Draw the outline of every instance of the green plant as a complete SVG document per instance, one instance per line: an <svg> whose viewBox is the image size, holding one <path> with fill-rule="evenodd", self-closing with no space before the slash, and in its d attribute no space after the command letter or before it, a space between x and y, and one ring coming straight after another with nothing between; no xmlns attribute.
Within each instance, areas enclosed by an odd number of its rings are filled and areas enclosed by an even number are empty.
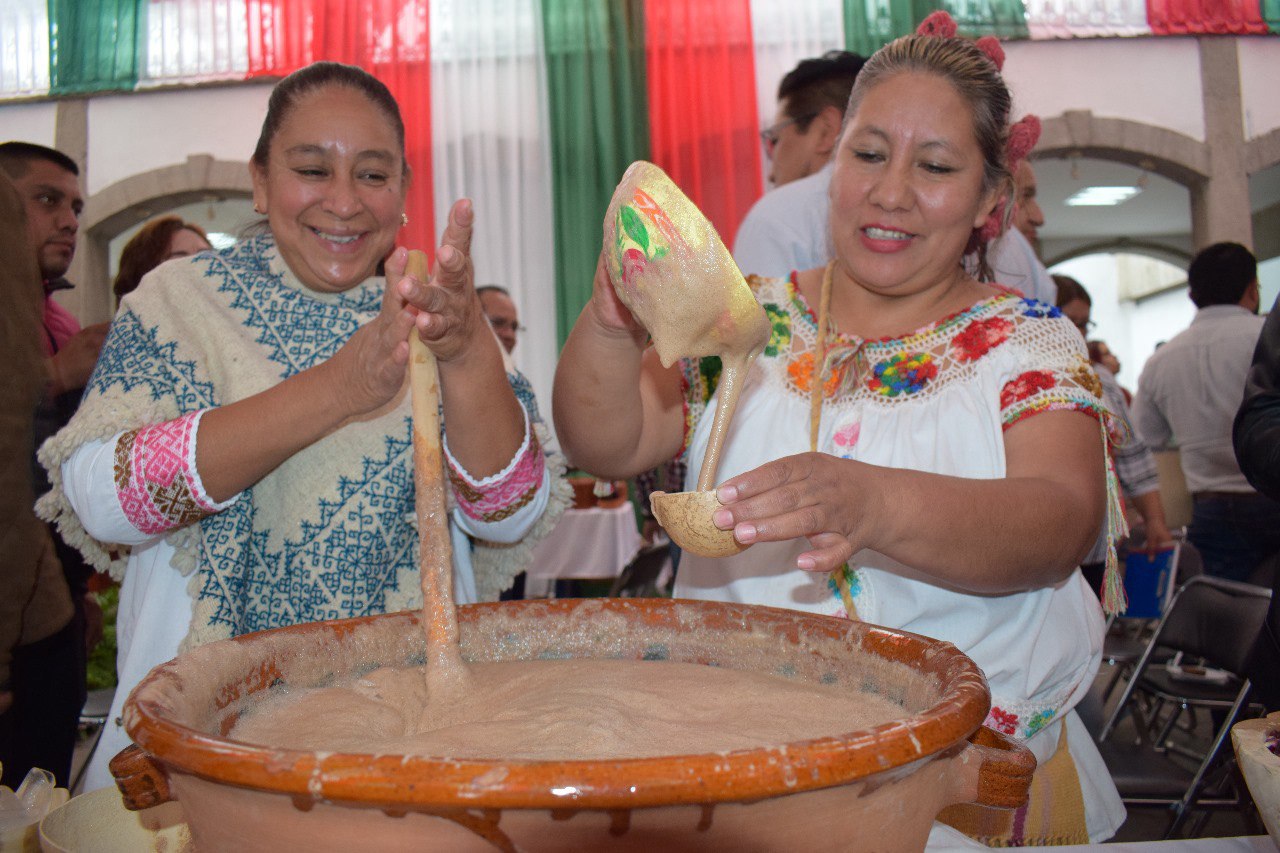
<svg viewBox="0 0 1280 853"><path fill-rule="evenodd" d="M117 650L116 639L116 622L119 594L118 588L114 586L94 594L102 610L103 624L103 637L90 653L87 664L86 682L89 690L113 687L117 684L116 659Z"/></svg>

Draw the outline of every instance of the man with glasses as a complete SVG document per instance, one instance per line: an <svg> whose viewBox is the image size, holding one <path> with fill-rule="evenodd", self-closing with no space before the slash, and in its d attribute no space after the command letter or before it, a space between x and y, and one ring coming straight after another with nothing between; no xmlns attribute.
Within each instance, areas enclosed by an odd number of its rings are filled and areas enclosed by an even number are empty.
<svg viewBox="0 0 1280 853"><path fill-rule="evenodd" d="M486 285L477 288L476 291L481 301L482 309L497 337L508 354L512 353L516 345L518 333L524 330L519 323L516 306L506 289L497 285Z"/></svg>
<svg viewBox="0 0 1280 853"><path fill-rule="evenodd" d="M991 241L987 248L987 260L994 281L1002 285L1015 288L1027 296L1052 304L1056 301L1057 294L1053 280L1039 257L1038 229L1045 224L1044 214L1037 200L1037 183L1035 173L1030 161L1022 159L1014 173L1014 205L1010 228L1003 234ZM966 257L966 267L975 277L979 273L976 254ZM1081 329L1086 336L1089 329Z"/></svg>
<svg viewBox="0 0 1280 853"><path fill-rule="evenodd" d="M865 59L851 52L832 50L820 57L804 59L782 79L778 89L777 119L760 134L770 163L770 181L775 188L755 203L738 229L734 246L734 258L744 273L776 277L824 265L831 255L827 221L829 206L827 192L831 171L831 157L838 139L849 94Z"/></svg>

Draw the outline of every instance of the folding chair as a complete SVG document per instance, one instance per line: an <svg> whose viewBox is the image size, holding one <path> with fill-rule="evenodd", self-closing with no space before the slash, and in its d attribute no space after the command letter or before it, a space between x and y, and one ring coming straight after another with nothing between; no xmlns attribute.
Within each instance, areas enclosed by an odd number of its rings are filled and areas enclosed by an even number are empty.
<svg viewBox="0 0 1280 853"><path fill-rule="evenodd" d="M1173 570L1164 577L1164 588L1159 591L1159 610L1139 617L1128 616L1112 617L1108 620L1102 658L1102 663L1112 668L1112 673L1100 700L1105 705L1120 680L1130 674L1149 643L1159 616L1163 615L1172 601L1176 589L1192 577L1202 573L1202 562L1198 551L1185 540L1185 528L1174 531L1174 548L1171 558ZM1139 552L1146 546L1143 528L1136 528L1129 542L1129 553Z"/></svg>
<svg viewBox="0 0 1280 853"><path fill-rule="evenodd" d="M1271 590L1200 574L1179 588L1139 661L1122 694L1098 736L1099 748L1125 803L1132 806L1166 806L1172 813L1165 838L1175 837L1192 809L1231 806L1242 808L1249 802L1241 787L1232 790L1230 749L1222 750L1231 727L1248 706L1250 683L1241 673L1265 617ZM1197 709L1209 709L1216 725L1206 738L1197 731L1198 725L1178 726L1184 715ZM1112 738L1118 723L1128 716L1136 727L1136 738ZM1189 681L1184 674L1194 666L1203 667L1205 678ZM1225 674L1225 683L1216 683L1208 678L1215 669Z"/></svg>

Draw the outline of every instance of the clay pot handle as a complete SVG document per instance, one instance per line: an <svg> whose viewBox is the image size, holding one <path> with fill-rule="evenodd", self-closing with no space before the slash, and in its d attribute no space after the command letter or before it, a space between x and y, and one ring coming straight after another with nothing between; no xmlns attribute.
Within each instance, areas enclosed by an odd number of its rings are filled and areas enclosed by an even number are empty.
<svg viewBox="0 0 1280 853"><path fill-rule="evenodd" d="M110 760L109 768L122 795L123 803L128 810L141 811L175 799L170 789L167 774L163 767L137 745L130 745Z"/></svg>
<svg viewBox="0 0 1280 853"><path fill-rule="evenodd" d="M1036 766L1036 759L1029 749L1009 736L997 732L984 725L971 736L969 749L977 750L982 761L978 774L978 790L973 802L982 805L1001 808L1018 808L1028 801L1030 785Z"/></svg>

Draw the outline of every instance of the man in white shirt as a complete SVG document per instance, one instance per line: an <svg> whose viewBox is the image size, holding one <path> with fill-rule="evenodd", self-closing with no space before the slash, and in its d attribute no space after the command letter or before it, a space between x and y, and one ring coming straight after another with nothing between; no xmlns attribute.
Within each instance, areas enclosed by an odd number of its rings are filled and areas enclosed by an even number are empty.
<svg viewBox="0 0 1280 853"><path fill-rule="evenodd" d="M848 51L828 51L824 56L802 60L779 84L776 122L760 133L770 160L770 183L776 188L759 199L738 228L734 245L734 258L743 273L774 277L788 276L791 272L825 265L831 256L828 227L830 164L854 81L865 59Z"/></svg>
<svg viewBox="0 0 1280 853"><path fill-rule="evenodd" d="M1189 294L1199 309L1190 327L1159 348L1148 360L1142 372L1132 411L1134 425L1150 447L1178 446L1182 469L1194 502L1188 538L1202 555L1206 573L1246 581L1260 562L1280 551L1280 503L1256 492L1241 472L1232 447L1232 422L1243 400L1246 377L1264 321L1257 314L1260 298L1255 256L1245 247L1235 243L1218 243L1199 252L1188 269Z"/></svg>
<svg viewBox="0 0 1280 853"><path fill-rule="evenodd" d="M1055 305L1057 290L1052 278L1039 258L1038 228L1045 224L1045 218L1036 198L1037 188L1036 176L1030 162L1023 159L1014 173L1015 189L1015 203L1010 230L993 240L987 247L987 264L996 283L1019 290L1025 295ZM965 263L971 274L978 274L977 256L971 255Z"/></svg>

